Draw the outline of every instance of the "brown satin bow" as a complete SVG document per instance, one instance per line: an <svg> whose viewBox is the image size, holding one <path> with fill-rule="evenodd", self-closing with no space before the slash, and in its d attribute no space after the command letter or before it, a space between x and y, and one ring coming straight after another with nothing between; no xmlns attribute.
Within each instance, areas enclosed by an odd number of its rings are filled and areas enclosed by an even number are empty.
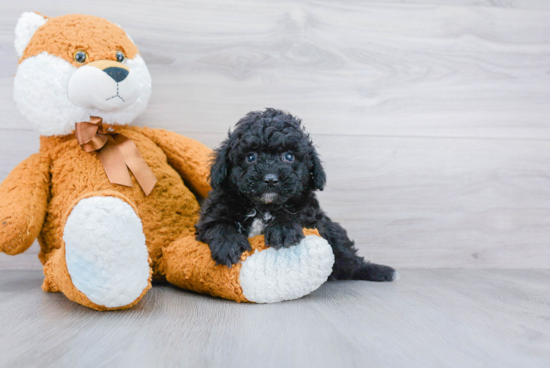
<svg viewBox="0 0 550 368"><path fill-rule="evenodd" d="M99 158L111 183L132 187L132 181L128 171L130 169L146 195L150 194L156 184L157 180L153 173L143 158L134 142L121 134L111 133L104 129L102 123L102 118L98 117L90 117L90 122L85 122L75 123L75 133L77 140L81 147L85 152L89 152L98 151Z"/></svg>

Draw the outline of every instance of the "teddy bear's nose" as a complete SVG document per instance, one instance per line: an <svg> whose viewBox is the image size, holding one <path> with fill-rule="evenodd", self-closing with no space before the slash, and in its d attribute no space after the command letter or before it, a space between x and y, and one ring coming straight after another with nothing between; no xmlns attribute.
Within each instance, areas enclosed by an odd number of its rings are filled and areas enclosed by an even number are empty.
<svg viewBox="0 0 550 368"><path fill-rule="evenodd" d="M129 72L128 70L122 68L116 67L109 67L103 70L103 71L118 83L122 81L128 76Z"/></svg>

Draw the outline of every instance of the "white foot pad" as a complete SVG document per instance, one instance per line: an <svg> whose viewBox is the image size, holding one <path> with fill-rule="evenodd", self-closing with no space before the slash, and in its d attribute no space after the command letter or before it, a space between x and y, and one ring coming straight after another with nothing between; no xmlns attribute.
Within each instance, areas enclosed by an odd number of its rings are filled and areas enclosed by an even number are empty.
<svg viewBox="0 0 550 368"><path fill-rule="evenodd" d="M320 287L327 279L331 273L334 262L334 256L330 244L323 238L312 235L303 239L298 245L277 250L270 248L263 251L254 253L243 262L240 274L240 285L247 300L258 303L270 303L299 298L310 293Z"/></svg>
<svg viewBox="0 0 550 368"><path fill-rule="evenodd" d="M76 288L87 296L93 303L110 308L122 307L131 303L139 297L148 285L150 270L148 259L148 254L141 222L131 206L122 200L114 197L91 197L82 200L73 208L66 223L63 237L65 244L67 267L73 283Z"/></svg>

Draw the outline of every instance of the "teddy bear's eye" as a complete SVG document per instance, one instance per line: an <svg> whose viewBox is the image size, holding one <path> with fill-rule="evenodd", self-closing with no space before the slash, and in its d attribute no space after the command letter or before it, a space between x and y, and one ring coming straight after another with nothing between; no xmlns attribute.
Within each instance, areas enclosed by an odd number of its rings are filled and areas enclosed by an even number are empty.
<svg viewBox="0 0 550 368"><path fill-rule="evenodd" d="M84 51L76 51L73 58L77 63L82 64L86 62L88 58L88 56L86 52Z"/></svg>
<svg viewBox="0 0 550 368"><path fill-rule="evenodd" d="M119 51L117 51L116 54L117 61L122 63L123 61L124 63L125 57L125 56L123 52Z"/></svg>

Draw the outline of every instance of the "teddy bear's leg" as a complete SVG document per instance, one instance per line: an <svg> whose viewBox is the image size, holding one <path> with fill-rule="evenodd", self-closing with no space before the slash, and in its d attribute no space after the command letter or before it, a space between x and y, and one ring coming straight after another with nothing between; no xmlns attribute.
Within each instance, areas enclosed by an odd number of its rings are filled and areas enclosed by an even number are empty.
<svg viewBox="0 0 550 368"><path fill-rule="evenodd" d="M212 259L209 248L205 243L198 242L191 236L185 237L173 243L163 251L163 260L167 281L182 288L238 301L262 303L270 303L299 298L312 292L325 282L332 271L334 258L331 247L327 241L319 236L317 230L303 229L306 236L298 245L277 250L265 246L263 234L250 239L253 251L244 253L239 263L229 268L223 265L216 265Z"/></svg>
<svg viewBox="0 0 550 368"><path fill-rule="evenodd" d="M110 195L101 194L80 199L72 208L67 216L63 230L63 244L43 267L46 277L43 288L48 291L61 291L70 299L88 307L99 310L125 309L134 305L142 298L151 286L151 273L149 257L141 222L134 207L120 195L114 193Z"/></svg>

